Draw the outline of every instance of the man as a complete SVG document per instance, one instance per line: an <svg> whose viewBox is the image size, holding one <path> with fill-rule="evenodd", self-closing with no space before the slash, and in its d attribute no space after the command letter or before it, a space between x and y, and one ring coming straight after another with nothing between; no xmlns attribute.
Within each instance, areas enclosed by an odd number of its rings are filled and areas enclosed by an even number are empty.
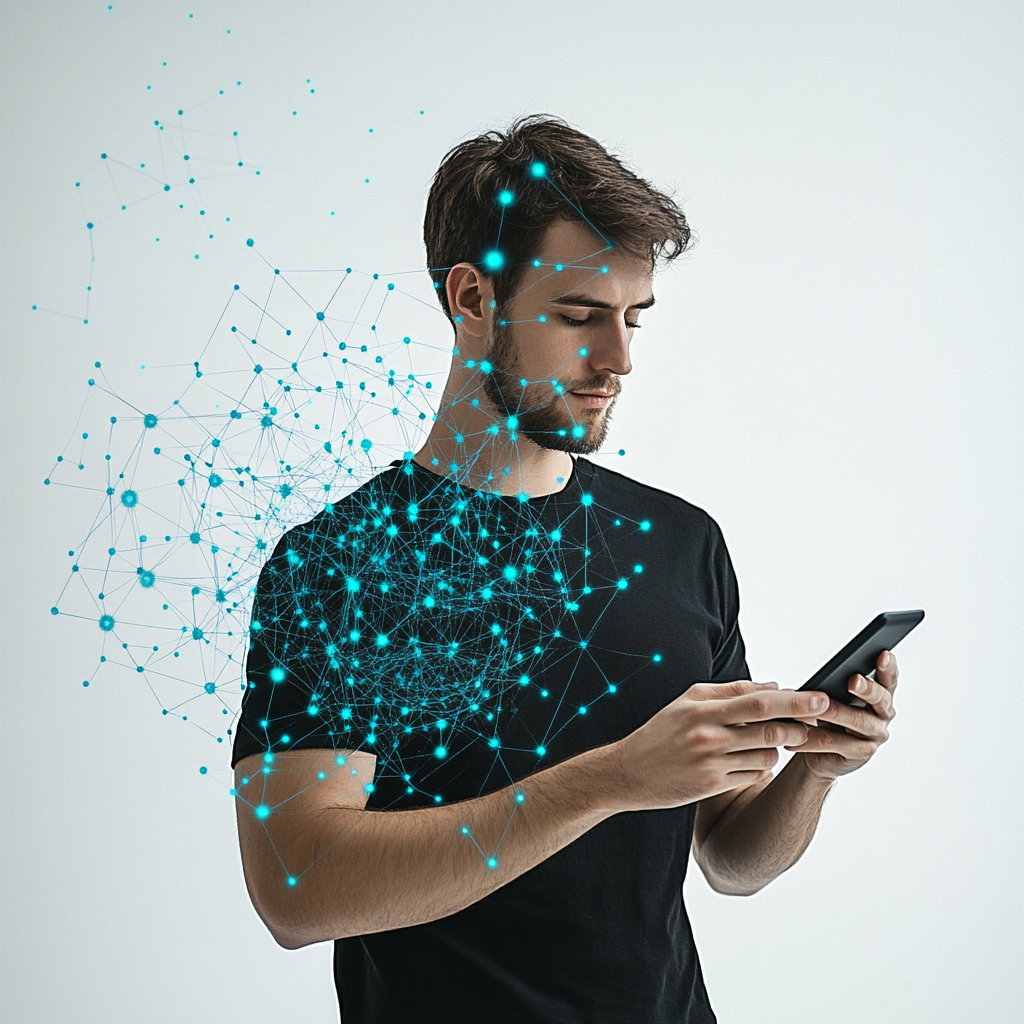
<svg viewBox="0 0 1024 1024"><path fill-rule="evenodd" d="M722 534L707 514L681 499L630 480L583 457L600 449L631 361L630 344L642 311L651 306L653 269L687 249L690 231L680 210L591 139L556 120L533 117L459 145L445 158L429 195L424 234L431 272L456 337L453 365L427 443L283 539L261 576L253 617L247 692L234 748L239 834L252 902L278 942L288 948L335 939L335 976L344 1024L408 1022L713 1022L681 894L690 848L711 885L721 893L752 894L795 863L812 836L824 797L836 777L863 765L888 735L896 661L883 653L873 678L851 679L858 707L750 681L738 622L738 589ZM780 745L796 752L778 777L771 776Z"/></svg>

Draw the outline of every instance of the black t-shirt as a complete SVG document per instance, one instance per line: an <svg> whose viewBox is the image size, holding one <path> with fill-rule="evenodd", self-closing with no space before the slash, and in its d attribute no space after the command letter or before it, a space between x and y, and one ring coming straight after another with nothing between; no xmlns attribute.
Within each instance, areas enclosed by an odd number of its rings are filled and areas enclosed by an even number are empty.
<svg viewBox="0 0 1024 1024"><path fill-rule="evenodd" d="M363 749L378 756L368 808L383 811L467 800L507 786L547 766L629 734L695 682L748 678L733 569L721 532L704 510L579 457L562 491L524 501L465 488L410 461L397 463L283 538L259 577L247 664L248 684L234 745L233 763L250 754L304 748ZM460 912L428 924L340 940L335 945L335 977L344 1024L430 1024L443 1021L703 1024L714 1021L681 895L697 805L622 814L606 820L542 863Z"/></svg>

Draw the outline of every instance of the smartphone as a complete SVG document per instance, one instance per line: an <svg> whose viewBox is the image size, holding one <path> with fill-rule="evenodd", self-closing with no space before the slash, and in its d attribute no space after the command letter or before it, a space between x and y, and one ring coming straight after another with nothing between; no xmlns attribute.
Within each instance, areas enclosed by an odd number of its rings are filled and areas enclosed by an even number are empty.
<svg viewBox="0 0 1024 1024"><path fill-rule="evenodd" d="M925 613L919 610L882 612L821 668L799 689L803 691L821 691L837 701L849 704L855 699L848 689L850 677L855 674L867 675L875 669L878 657L885 650L891 650L923 620Z"/></svg>

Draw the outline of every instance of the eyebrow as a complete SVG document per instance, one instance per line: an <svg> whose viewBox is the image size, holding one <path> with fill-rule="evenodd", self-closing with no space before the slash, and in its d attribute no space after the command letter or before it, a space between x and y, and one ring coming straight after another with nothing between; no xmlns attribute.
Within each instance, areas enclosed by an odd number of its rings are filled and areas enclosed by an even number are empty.
<svg viewBox="0 0 1024 1024"><path fill-rule="evenodd" d="M609 302L584 295L576 295L566 294L550 300L552 304L559 305L604 309L612 309L616 306ZM655 300L653 296L645 300L630 304L627 309L647 309L655 305Z"/></svg>

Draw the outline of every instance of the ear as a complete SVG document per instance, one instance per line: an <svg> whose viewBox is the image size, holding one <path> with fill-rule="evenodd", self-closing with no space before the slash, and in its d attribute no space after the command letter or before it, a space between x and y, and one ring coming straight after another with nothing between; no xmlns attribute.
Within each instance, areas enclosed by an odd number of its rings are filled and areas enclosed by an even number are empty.
<svg viewBox="0 0 1024 1024"><path fill-rule="evenodd" d="M449 307L456 322L456 331L481 339L489 333L493 295L493 284L478 268L468 263L460 263L450 269L446 283L446 288Z"/></svg>

